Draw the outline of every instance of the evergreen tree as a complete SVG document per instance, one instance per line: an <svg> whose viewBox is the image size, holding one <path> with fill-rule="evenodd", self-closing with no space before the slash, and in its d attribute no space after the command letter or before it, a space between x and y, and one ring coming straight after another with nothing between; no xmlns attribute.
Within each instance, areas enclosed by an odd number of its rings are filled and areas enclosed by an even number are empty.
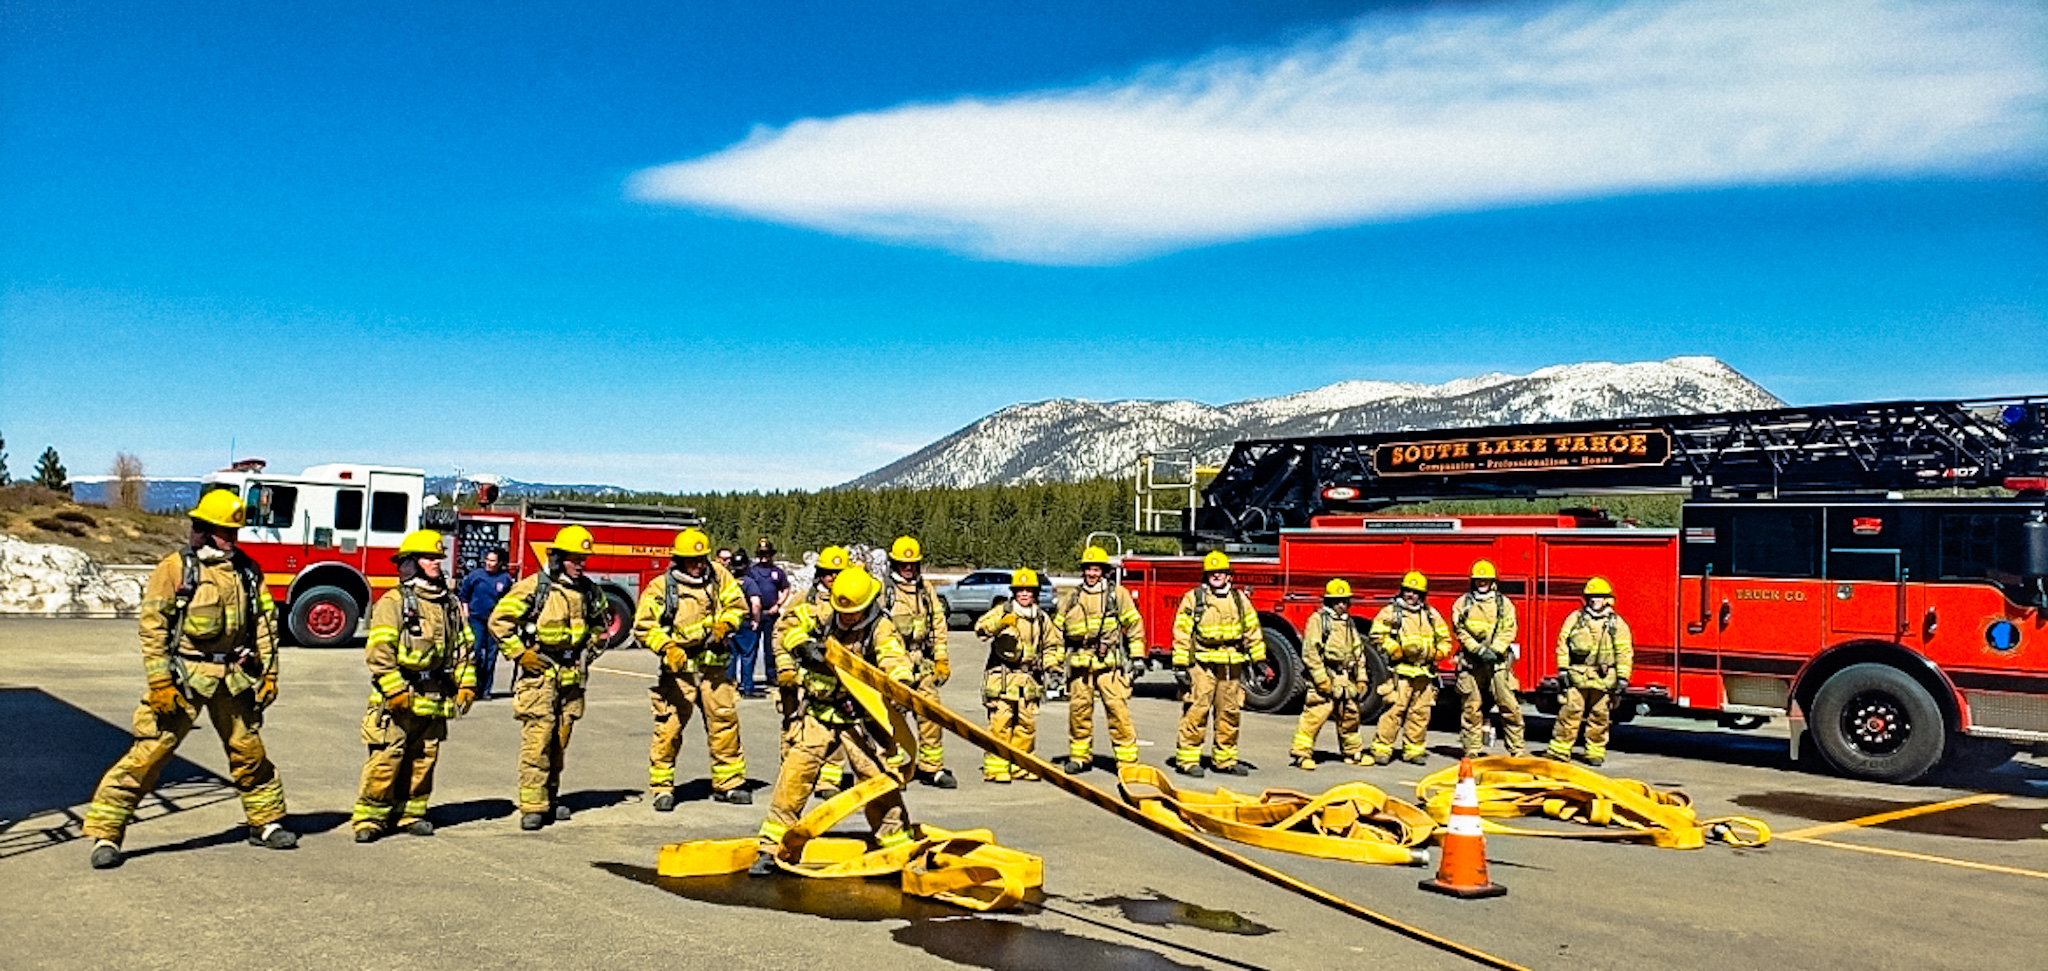
<svg viewBox="0 0 2048 971"><path fill-rule="evenodd" d="M50 489L69 494L70 490L67 471L63 465L55 448L51 446L45 450L38 462L36 470L36 484Z"/></svg>
<svg viewBox="0 0 2048 971"><path fill-rule="evenodd" d="M0 435L0 488L10 484L10 479L6 464L7 455L5 451L5 444L4 435Z"/></svg>

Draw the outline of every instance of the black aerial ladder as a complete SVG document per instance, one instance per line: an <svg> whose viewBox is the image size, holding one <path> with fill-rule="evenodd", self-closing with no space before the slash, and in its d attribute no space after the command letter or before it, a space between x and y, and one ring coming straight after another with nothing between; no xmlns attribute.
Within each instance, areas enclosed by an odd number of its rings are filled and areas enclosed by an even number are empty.
<svg viewBox="0 0 2048 971"><path fill-rule="evenodd" d="M2002 487L2033 495L2048 489L2048 395L1997 399L1858 403L1737 412L1435 430L1417 430L1240 441L1206 489L1188 527L1174 535L1189 549L1206 544L1274 544L1281 529L1304 527L1318 514L1369 512L1404 503L1443 499L1483 499L1658 492L1689 494L1694 499L1885 493L1917 489Z"/></svg>

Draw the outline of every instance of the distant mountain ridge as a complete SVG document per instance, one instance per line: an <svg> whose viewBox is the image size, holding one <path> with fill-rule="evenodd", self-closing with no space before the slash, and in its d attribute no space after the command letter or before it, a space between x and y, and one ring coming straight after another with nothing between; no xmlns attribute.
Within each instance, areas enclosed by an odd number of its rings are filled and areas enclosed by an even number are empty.
<svg viewBox="0 0 2048 971"><path fill-rule="evenodd" d="M1238 439L1460 427L1779 408L1786 403L1724 363L1712 357L1676 357L1665 361L1622 363L1593 362L1546 367L1522 376L1496 373L1435 384L1352 380L1290 395L1213 406L1192 401L1054 399L1016 405L995 412L902 459L844 484L854 488L914 488L1079 480L1128 474L1141 453L1187 449L1203 464L1219 464Z"/></svg>

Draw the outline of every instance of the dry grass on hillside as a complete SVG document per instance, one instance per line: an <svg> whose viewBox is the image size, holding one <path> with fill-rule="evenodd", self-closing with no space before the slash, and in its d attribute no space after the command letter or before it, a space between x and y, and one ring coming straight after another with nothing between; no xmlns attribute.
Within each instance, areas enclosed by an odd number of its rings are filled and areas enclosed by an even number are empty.
<svg viewBox="0 0 2048 971"><path fill-rule="evenodd" d="M28 483L0 488L0 532L30 542L72 546L105 563L153 563L185 541L188 527L183 516L154 514L140 511L81 505L63 494Z"/></svg>

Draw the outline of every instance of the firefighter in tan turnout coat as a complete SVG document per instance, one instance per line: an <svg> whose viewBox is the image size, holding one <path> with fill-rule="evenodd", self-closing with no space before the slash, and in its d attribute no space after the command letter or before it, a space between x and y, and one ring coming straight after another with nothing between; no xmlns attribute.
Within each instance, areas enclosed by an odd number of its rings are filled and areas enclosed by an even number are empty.
<svg viewBox="0 0 2048 971"><path fill-rule="evenodd" d="M1237 746L1245 664L1263 661L1266 655L1261 622L1247 597L1232 586L1233 575L1228 557L1219 550L1204 555L1204 582L1182 598L1174 622L1172 664L1184 694L1184 713L1179 725L1175 758L1176 771L1189 776L1202 776L1201 749L1212 712L1215 719L1212 761L1217 772L1243 776L1249 772L1239 761Z"/></svg>
<svg viewBox="0 0 2048 971"><path fill-rule="evenodd" d="M1518 627L1514 605L1498 588L1496 567L1488 560L1479 560L1471 567L1471 589L1453 605L1451 624L1460 647L1457 656L1457 686L1462 702L1461 742L1464 755L1474 758L1484 753L1485 708L1489 701L1498 706L1509 756L1526 756L1524 721L1517 692L1519 687L1513 671Z"/></svg>
<svg viewBox="0 0 2048 971"><path fill-rule="evenodd" d="M990 655L984 672L983 693L992 735L1020 750L1035 754L1036 720L1044 694L1043 672L1060 645L1060 632L1051 611L1037 603L1039 579L1034 570L1022 569L1013 572L1010 599L991 608L975 624L975 633L990 641ZM1035 781L1037 777L1016 764L993 754L983 755L984 778L990 782Z"/></svg>
<svg viewBox="0 0 2048 971"><path fill-rule="evenodd" d="M401 582L372 606L365 655L372 688L361 730L368 752L352 817L356 843L372 842L389 827L425 837L434 831L426 816L440 745L448 736L448 719L467 712L477 696L472 634L443 575L441 533L421 529L405 536L392 560L397 563Z"/></svg>
<svg viewBox="0 0 2048 971"><path fill-rule="evenodd" d="M1113 757L1117 763L1135 763L1138 757L1137 735L1129 710L1132 658L1142 657L1146 649L1142 622L1130 593L1109 576L1110 560L1106 550L1091 545L1082 556L1082 583L1066 596L1057 621L1063 639L1044 662L1048 671L1066 667L1069 696L1069 758L1064 769L1071 774L1088 771L1093 761L1092 738L1095 702L1099 696L1109 728Z"/></svg>
<svg viewBox="0 0 2048 971"><path fill-rule="evenodd" d="M655 723L649 749L649 786L655 811L670 812L675 806L675 764L682 738L693 712L701 709L711 761L712 799L735 804L750 804L738 714L738 687L730 675L731 637L745 617L742 590L726 567L711 560L711 543L703 531L693 528L680 531L673 544L670 569L648 584L638 601L633 627L640 642L660 659L659 673L648 694Z"/></svg>
<svg viewBox="0 0 2048 971"><path fill-rule="evenodd" d="M1298 768L1314 771L1314 743L1324 724L1334 718L1340 753L1347 763L1362 764L1364 745L1361 725L1363 696L1369 685L1364 655L1365 644L1351 614L1351 586L1340 577L1327 582L1322 608L1310 617L1303 631L1302 660L1310 682L1289 755Z"/></svg>
<svg viewBox="0 0 2048 971"><path fill-rule="evenodd" d="M1371 748L1375 764L1391 763L1395 741L1401 742L1401 759L1418 765L1426 761L1424 742L1427 723L1436 695L1436 664L1451 653L1452 637L1442 616L1426 602L1427 580L1419 571L1405 574L1396 598L1377 614L1371 626L1371 639L1387 660L1392 671L1379 690L1386 701Z"/></svg>
<svg viewBox="0 0 2048 971"><path fill-rule="evenodd" d="M563 527L548 548L548 562L543 571L515 582L491 614L488 628L517 667L513 683L514 713L522 725L517 798L522 830L539 830L549 819L568 820L571 811L559 802L561 773L575 722L584 714L587 663L602 644L611 618L606 597L584 573L584 563L594 550L594 539L587 528L573 525Z"/></svg>
<svg viewBox="0 0 2048 971"><path fill-rule="evenodd" d="M890 549L888 582L880 596L886 612L904 641L905 649L916 675L913 686L917 693L935 703L940 703L938 689L949 681L951 669L947 646L948 626L947 612L933 585L922 576L922 547L914 537L902 536L895 540ZM911 715L916 724L919 743L915 758L915 775L926 784L944 789L957 788L955 775L944 767L943 729L935 722Z"/></svg>
<svg viewBox="0 0 2048 971"><path fill-rule="evenodd" d="M124 832L142 798L155 788L162 770L204 712L226 748L231 779L241 798L252 844L279 849L295 847L298 838L281 824L287 809L282 784L258 733L265 710L278 696L277 615L259 567L235 546L246 508L231 490L209 491L192 511L189 546L160 560L147 582L139 608L138 623L147 694L133 716L133 745L100 780L84 819L81 833L94 841L89 863L99 870L121 865Z"/></svg>

